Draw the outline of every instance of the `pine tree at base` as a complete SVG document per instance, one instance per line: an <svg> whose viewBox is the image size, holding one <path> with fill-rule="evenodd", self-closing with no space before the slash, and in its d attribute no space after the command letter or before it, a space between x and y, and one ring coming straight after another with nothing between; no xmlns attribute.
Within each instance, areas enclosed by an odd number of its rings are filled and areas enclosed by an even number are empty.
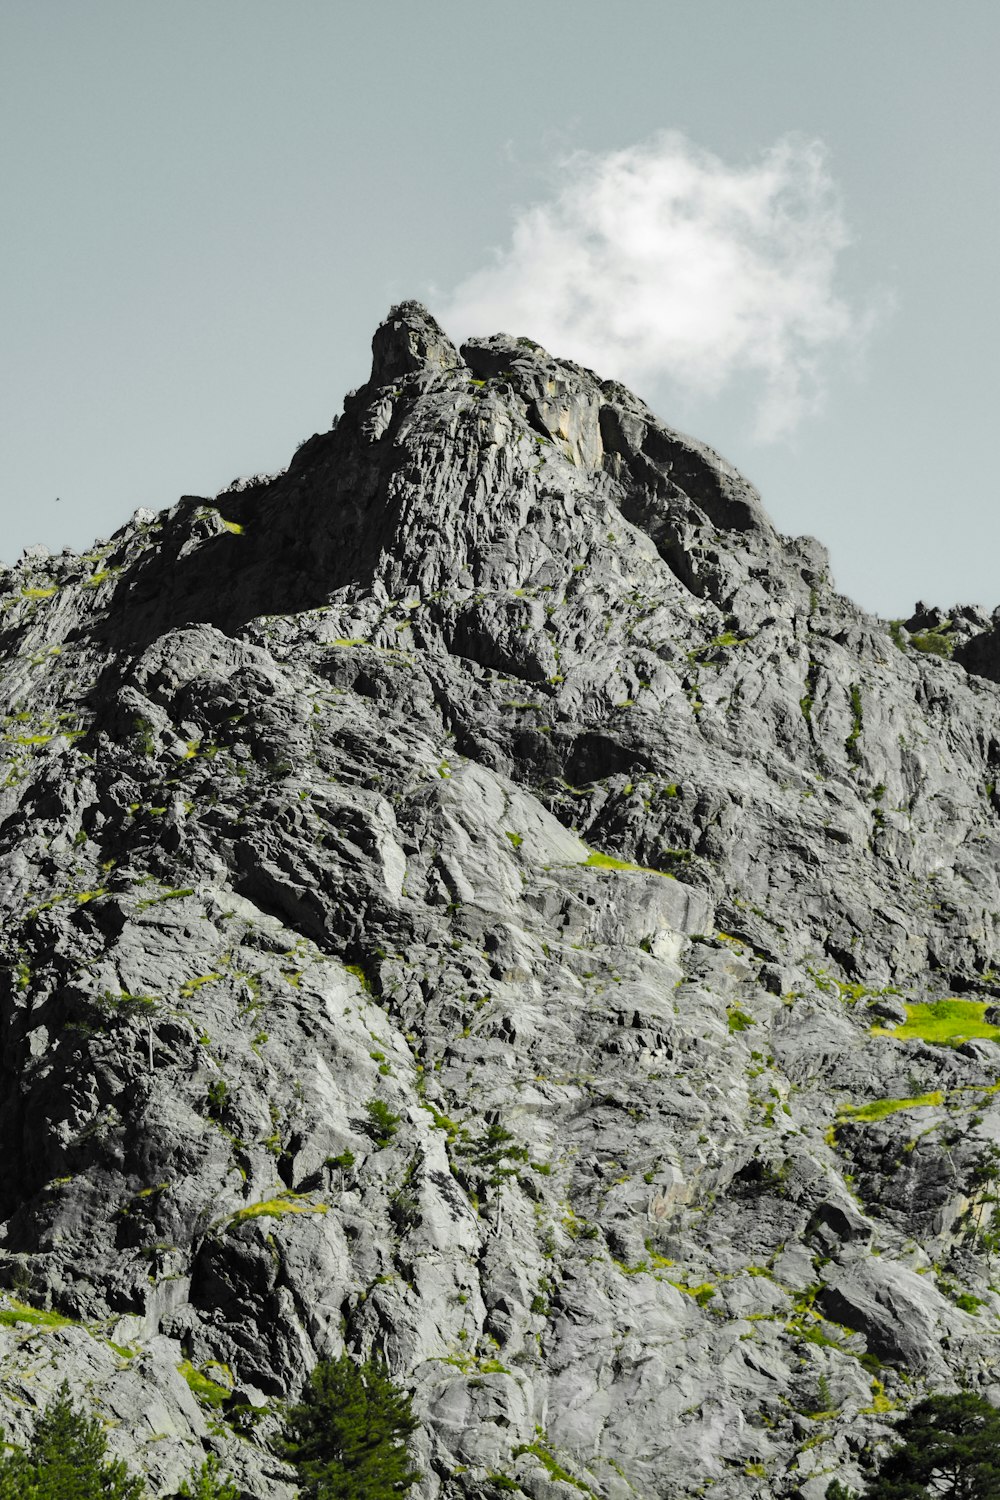
<svg viewBox="0 0 1000 1500"><path fill-rule="evenodd" d="M42 1415L37 1419L29 1450L11 1453L0 1465L0 1500L141 1500L145 1493L143 1482L130 1474L124 1463L106 1458L106 1442L100 1422L96 1417L86 1417L74 1409L68 1384L64 1383Z"/></svg>
<svg viewBox="0 0 1000 1500"><path fill-rule="evenodd" d="M322 1361L313 1372L302 1402L290 1411L286 1427L285 1454L298 1470L302 1500L392 1500L403 1495L420 1477L410 1466L406 1444L418 1424L412 1413L409 1396L394 1385L384 1364L374 1361L358 1364L346 1353L334 1361Z"/></svg>

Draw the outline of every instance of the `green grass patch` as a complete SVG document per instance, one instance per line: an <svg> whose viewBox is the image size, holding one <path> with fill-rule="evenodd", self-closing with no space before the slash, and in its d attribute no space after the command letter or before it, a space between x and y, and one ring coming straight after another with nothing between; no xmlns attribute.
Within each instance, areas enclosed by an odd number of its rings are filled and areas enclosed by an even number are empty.
<svg viewBox="0 0 1000 1500"><path fill-rule="evenodd" d="M705 1308L716 1294L717 1288L710 1283L704 1283L694 1286L678 1281L671 1281L670 1284L683 1293L693 1298L699 1307Z"/></svg>
<svg viewBox="0 0 1000 1500"><path fill-rule="evenodd" d="M654 1247L653 1241L649 1238L645 1238L644 1245L649 1256L651 1264L655 1267L666 1268L674 1268L674 1261L660 1254Z"/></svg>
<svg viewBox="0 0 1000 1500"><path fill-rule="evenodd" d="M926 1107L938 1107L944 1104L944 1094L939 1090L919 1096L901 1099L880 1099L864 1105L842 1105L838 1111L838 1120L842 1123L874 1123L896 1113Z"/></svg>
<svg viewBox="0 0 1000 1500"><path fill-rule="evenodd" d="M587 867L629 872L635 872L653 874L665 879L675 878L666 872L622 860L598 851L590 851L583 864Z"/></svg>
<svg viewBox="0 0 1000 1500"><path fill-rule="evenodd" d="M236 1211L230 1218L230 1224L266 1217L278 1218L292 1214L326 1214L328 1206L322 1203L311 1203L290 1195L278 1197L249 1205Z"/></svg>
<svg viewBox="0 0 1000 1500"><path fill-rule="evenodd" d="M372 981L364 966L360 964L349 964L344 966L345 971L353 976L358 982L365 993L372 996L374 992Z"/></svg>
<svg viewBox="0 0 1000 1500"><path fill-rule="evenodd" d="M1000 1041L1000 1027L984 1021L987 1002L950 999L927 1003L906 1004L907 1022L892 1028L878 1026L872 1027L872 1034L887 1036L897 1040L917 1039L934 1044L956 1046L968 1040L977 1039Z"/></svg>
<svg viewBox="0 0 1000 1500"><path fill-rule="evenodd" d="M643 1274L650 1274L650 1266L648 1261L642 1260L633 1266L612 1257L613 1263L622 1275L631 1277Z"/></svg>
<svg viewBox="0 0 1000 1500"><path fill-rule="evenodd" d="M207 984L223 980L226 976L221 973L214 972L205 975L193 977L183 983L180 989L180 995L186 999L192 998L199 988Z"/></svg>
<svg viewBox="0 0 1000 1500"><path fill-rule="evenodd" d="M184 1360L176 1367L185 1380L194 1395L202 1405L215 1409L223 1407L231 1395L228 1388L211 1379L198 1369L188 1360Z"/></svg>
<svg viewBox="0 0 1000 1500"><path fill-rule="evenodd" d="M514 1448L512 1456L515 1459L523 1454L530 1454L537 1458L554 1481L570 1485L585 1494L596 1495L592 1488L574 1477L562 1467L543 1443L537 1441L530 1444L522 1444Z"/></svg>
<svg viewBox="0 0 1000 1500"><path fill-rule="evenodd" d="M52 1328L75 1326L75 1320L56 1312L36 1309L11 1297L7 1297L9 1306L0 1308L0 1326L14 1326L19 1323L28 1323L38 1326Z"/></svg>
<svg viewBox="0 0 1000 1500"><path fill-rule="evenodd" d="M750 637L739 637L734 631L725 631L687 653L689 660L694 661L700 657L712 654L721 649L727 649L747 643Z"/></svg>
<svg viewBox="0 0 1000 1500"><path fill-rule="evenodd" d="M978 1309L986 1304L986 1300L969 1293L957 1293L952 1300L959 1309L974 1316L978 1314Z"/></svg>
<svg viewBox="0 0 1000 1500"><path fill-rule="evenodd" d="M137 904L137 910L142 910L171 900L184 898L195 894L194 888L177 888L162 892L154 897L141 899Z"/></svg>

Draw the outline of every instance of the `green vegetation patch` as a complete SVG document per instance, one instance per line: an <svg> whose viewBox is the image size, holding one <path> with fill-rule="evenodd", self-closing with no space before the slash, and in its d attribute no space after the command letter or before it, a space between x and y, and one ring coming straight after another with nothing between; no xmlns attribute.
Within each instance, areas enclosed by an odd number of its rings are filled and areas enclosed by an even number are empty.
<svg viewBox="0 0 1000 1500"><path fill-rule="evenodd" d="M365 993L371 996L374 992L373 986L371 978L363 965L359 964L349 964L344 966L345 971L353 976L358 982Z"/></svg>
<svg viewBox="0 0 1000 1500"><path fill-rule="evenodd" d="M231 1217L230 1222L232 1224L263 1217L272 1217L277 1218L291 1214L327 1214L328 1208L327 1204L304 1201L291 1195L278 1197L249 1205L236 1211Z"/></svg>
<svg viewBox="0 0 1000 1500"><path fill-rule="evenodd" d="M87 1415L74 1407L69 1385L65 1380L42 1412L37 1412L26 1450L4 1441L0 1467L0 1493L11 1500L44 1500L61 1495L76 1500L143 1500L148 1493L141 1479L130 1472L122 1460L108 1458L104 1424L96 1414ZM206 1500L235 1500L237 1490L230 1485L211 1489L199 1488L195 1493ZM184 1481L179 1494L191 1497L191 1487Z"/></svg>
<svg viewBox="0 0 1000 1500"><path fill-rule="evenodd" d="M192 1392L201 1404L217 1409L222 1407L229 1400L230 1392L228 1388L213 1380L198 1369L188 1360L184 1360L177 1367L179 1372L185 1380Z"/></svg>
<svg viewBox="0 0 1000 1500"><path fill-rule="evenodd" d="M955 1046L972 1039L1000 1041L1000 1027L985 1021L986 1002L950 999L926 1003L905 1004L907 1019L905 1023L892 1028L878 1026L872 1027L872 1034L888 1036L898 1040L916 1039L935 1044Z"/></svg>
<svg viewBox="0 0 1000 1500"><path fill-rule="evenodd" d="M195 976L184 982L180 988L180 993L183 998L190 998L204 985L222 980L226 977L223 973L213 972L200 976Z"/></svg>
<svg viewBox="0 0 1000 1500"><path fill-rule="evenodd" d="M392 1381L387 1368L379 1359L358 1363L345 1353L337 1361L320 1361L311 1374L302 1402L288 1410L281 1452L297 1469L302 1497L330 1496L346 1500L400 1500L422 1476L411 1465L408 1445L419 1424L412 1411L410 1394Z"/></svg>
<svg viewBox="0 0 1000 1500"><path fill-rule="evenodd" d="M923 631L912 633L909 638L909 645L918 652L936 655L947 659L952 656L955 644L947 633L951 627L950 621L946 621L940 626Z"/></svg>
<svg viewBox="0 0 1000 1500"><path fill-rule="evenodd" d="M845 741L845 750L850 760L855 764L860 764L861 758L858 742L863 731L863 707L860 688L858 684L852 683L850 689L850 699L852 719L852 727Z"/></svg>
<svg viewBox="0 0 1000 1500"><path fill-rule="evenodd" d="M874 1123L896 1113L926 1107L938 1107L943 1105L945 1096L941 1091L935 1091L919 1096L901 1099L884 1099L876 1100L864 1105L842 1105L838 1111L839 1121L843 1123Z"/></svg>
<svg viewBox="0 0 1000 1500"><path fill-rule="evenodd" d="M623 871L653 874L665 879L675 878L666 872L618 859L612 856L596 851L589 851L587 859L582 863L587 867Z"/></svg>
<svg viewBox="0 0 1000 1500"><path fill-rule="evenodd" d="M166 890L154 897L144 898L137 902L137 912L153 906L172 900L186 898L195 894L195 889L189 887Z"/></svg>
<svg viewBox="0 0 1000 1500"><path fill-rule="evenodd" d="M705 1308L716 1294L717 1288L709 1282L696 1285L692 1285L679 1281L671 1281L671 1285L686 1295L692 1297L699 1307Z"/></svg>
<svg viewBox="0 0 1000 1500"><path fill-rule="evenodd" d="M368 1118L366 1129L377 1149L384 1149L392 1143L401 1121L401 1116L393 1112L383 1100L372 1098L365 1105Z"/></svg>
<svg viewBox="0 0 1000 1500"><path fill-rule="evenodd" d="M556 1459L546 1446L540 1440L530 1444L522 1444L514 1448L512 1456L515 1460L523 1454L531 1454L540 1462L548 1474L554 1481L569 1485L588 1495L596 1494L587 1484L571 1475Z"/></svg>
<svg viewBox="0 0 1000 1500"><path fill-rule="evenodd" d="M8 1296L7 1301L9 1305L5 1307L0 1307L0 1326L13 1326L19 1323L28 1323L44 1327L55 1328L74 1326L74 1320L56 1312L37 1309Z"/></svg>

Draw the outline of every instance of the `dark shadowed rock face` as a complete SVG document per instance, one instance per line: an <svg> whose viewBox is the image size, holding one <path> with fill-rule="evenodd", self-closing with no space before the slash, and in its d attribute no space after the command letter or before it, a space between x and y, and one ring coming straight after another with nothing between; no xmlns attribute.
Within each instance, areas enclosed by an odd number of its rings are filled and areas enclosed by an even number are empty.
<svg viewBox="0 0 1000 1500"><path fill-rule="evenodd" d="M978 611L928 612L890 628L833 592L819 544L775 533L753 488L712 450L663 426L633 394L522 339L499 336L455 348L421 306L405 303L375 333L373 378L279 475L135 519L88 556L33 554L1 578L3 672L0 1269L11 1295L0 1331L0 1403L9 1437L65 1373L113 1421L113 1443L166 1495L205 1443L219 1450L249 1497L290 1497L290 1477L265 1446L316 1357L379 1350L416 1396L422 1496L492 1496L500 1474L538 1500L587 1491L603 1497L822 1495L833 1472L857 1486L895 1404L959 1380L993 1393L1000 1300L992 1289L990 1145L1000 1137L996 1040L1000 727L994 622ZM193 1366L225 1389L208 1409L184 1379ZM20 1303L65 1314L60 1327L15 1321ZM489 1125L509 1131L510 1157L489 1156Z"/></svg>

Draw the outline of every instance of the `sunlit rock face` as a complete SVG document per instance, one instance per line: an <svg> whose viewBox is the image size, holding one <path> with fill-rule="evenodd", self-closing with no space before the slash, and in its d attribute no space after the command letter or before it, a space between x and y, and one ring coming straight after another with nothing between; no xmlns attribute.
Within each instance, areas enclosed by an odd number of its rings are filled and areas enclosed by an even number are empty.
<svg viewBox="0 0 1000 1500"><path fill-rule="evenodd" d="M4 767L0 792L3 1074L0 1179L0 1408L11 1441L65 1375L111 1421L111 1444L165 1496L209 1446L253 1500L290 1500L294 1476L268 1448L316 1358L380 1352L415 1399L420 1496L630 1497L822 1495L833 1474L858 1488L898 1405L961 1382L993 1394L1000 1301L991 1288L992 1143L1000 1138L998 780L1000 722L993 620L977 611L920 611L905 625L872 618L833 591L820 545L776 533L751 485L709 448L666 427L630 392L515 336L452 345L423 307L406 302L375 333L373 377L279 474L135 519L88 555L30 555L0 579Z"/></svg>

